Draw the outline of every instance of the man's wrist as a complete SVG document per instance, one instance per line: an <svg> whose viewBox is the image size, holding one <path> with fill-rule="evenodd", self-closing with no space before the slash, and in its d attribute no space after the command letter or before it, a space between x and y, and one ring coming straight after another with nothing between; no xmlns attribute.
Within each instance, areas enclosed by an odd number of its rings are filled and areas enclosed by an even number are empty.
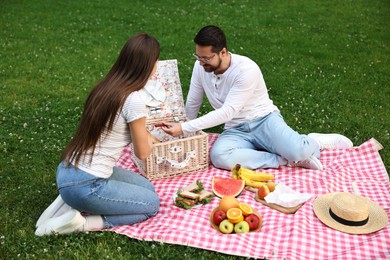
<svg viewBox="0 0 390 260"><path fill-rule="evenodd" d="M187 135L189 133L186 127L187 125L187 123L185 122L181 123L180 124L181 130L184 135Z"/></svg>

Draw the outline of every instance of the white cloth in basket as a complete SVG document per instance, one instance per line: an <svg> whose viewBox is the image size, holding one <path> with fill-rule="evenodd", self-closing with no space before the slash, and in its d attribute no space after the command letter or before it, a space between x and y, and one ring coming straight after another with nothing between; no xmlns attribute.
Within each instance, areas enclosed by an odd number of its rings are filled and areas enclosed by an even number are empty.
<svg viewBox="0 0 390 260"><path fill-rule="evenodd" d="M149 80L143 89L140 90L141 96L147 106L153 107L157 107L163 104L166 98L166 92L162 84L157 81L151 80Z"/></svg>

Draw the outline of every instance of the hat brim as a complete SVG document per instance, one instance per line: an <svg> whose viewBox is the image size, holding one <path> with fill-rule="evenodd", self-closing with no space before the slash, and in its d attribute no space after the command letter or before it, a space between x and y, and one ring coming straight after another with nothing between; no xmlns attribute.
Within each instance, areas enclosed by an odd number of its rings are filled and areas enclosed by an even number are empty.
<svg viewBox="0 0 390 260"><path fill-rule="evenodd" d="M367 234L375 232L385 227L388 223L388 218L387 214L384 209L374 202L367 198L368 202L369 212L369 218L367 223L361 226L350 226L342 224L335 220L331 217L329 212L330 206L333 196L339 193L336 192L323 195L316 198L313 204L313 209L316 216L327 226L340 231L351 234Z"/></svg>

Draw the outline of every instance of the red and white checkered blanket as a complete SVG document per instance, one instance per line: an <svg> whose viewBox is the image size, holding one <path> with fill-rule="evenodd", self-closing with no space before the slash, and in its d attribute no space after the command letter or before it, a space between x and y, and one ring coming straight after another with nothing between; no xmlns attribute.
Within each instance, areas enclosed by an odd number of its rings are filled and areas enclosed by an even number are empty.
<svg viewBox="0 0 390 260"><path fill-rule="evenodd" d="M285 214L258 203L254 199L254 193L244 190L237 199L254 207L263 216L263 226L260 232L239 234L221 234L212 228L209 222L210 213L218 205L219 199L215 198L211 203L191 210L183 210L173 205L173 196L178 189L191 183L196 180L201 180L207 190L211 191L211 181L213 176L230 177L230 172L210 167L206 170L177 177L152 181L161 199L161 207L159 212L156 216L141 223L130 226L119 226L110 230L137 239L148 241L160 241L166 243L184 245L228 254L258 258L285 259L379 259L390 258L390 225L375 233L367 235L352 235L340 232L327 227L317 219L312 209L312 204L315 197L322 194L339 191L347 191L352 192L352 182L356 183L361 194L376 202L385 209L389 217L390 209L390 189L389 178L378 151L382 147L373 138L357 147L343 150L322 150L320 159L324 166L323 172L299 168L283 167L265 170L275 175L276 182L282 182L296 191L313 194L313 198L307 202L294 214ZM126 148L116 166L138 171L131 160L129 149ZM218 134L209 134L210 147L214 142Z"/></svg>

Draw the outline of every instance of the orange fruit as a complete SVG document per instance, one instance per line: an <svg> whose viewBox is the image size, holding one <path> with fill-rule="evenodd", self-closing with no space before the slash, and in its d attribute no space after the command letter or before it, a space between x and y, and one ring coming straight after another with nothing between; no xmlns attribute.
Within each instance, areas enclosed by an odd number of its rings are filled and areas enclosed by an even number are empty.
<svg viewBox="0 0 390 260"><path fill-rule="evenodd" d="M232 208L227 211L227 217L230 222L234 224L240 222L244 220L244 217L241 210L238 208Z"/></svg>
<svg viewBox="0 0 390 260"><path fill-rule="evenodd" d="M253 211L251 206L245 203L239 203L239 209L241 209L243 215L246 216L252 213L253 213Z"/></svg>
<svg viewBox="0 0 390 260"><path fill-rule="evenodd" d="M222 197L219 203L219 209L223 210L225 212L232 208L238 208L239 204L239 201L233 196L225 196L223 197Z"/></svg>

